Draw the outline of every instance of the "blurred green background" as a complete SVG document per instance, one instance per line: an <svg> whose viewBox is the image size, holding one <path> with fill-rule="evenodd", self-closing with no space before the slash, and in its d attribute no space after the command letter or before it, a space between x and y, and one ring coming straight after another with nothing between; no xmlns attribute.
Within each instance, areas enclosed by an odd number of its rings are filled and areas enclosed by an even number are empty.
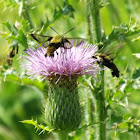
<svg viewBox="0 0 140 140"><path fill-rule="evenodd" d="M20 121L33 118L34 120L38 119L38 121L43 122L43 116L42 112L44 100L44 96L42 91L43 87L43 83L36 83L37 87L33 86L36 84L29 84L28 81L21 81L13 78L15 70L17 75L21 76L24 71L20 68L19 57L26 48L27 43L31 45L35 43L28 34L34 32L53 36L57 34L48 28L50 25L59 32L65 32L76 25L76 29L66 35L72 37L80 37L87 38L87 18L86 0L68 0L64 1L60 0L33 0L29 1L21 0L0 0L0 35L3 37L0 37L0 69L2 73L0 80L0 140L51 140L56 138L51 133L47 133L39 135L40 131L36 131L33 126L21 123ZM106 98L106 103L108 108L107 117L107 140L138 140L140 135L139 123L140 117L140 59L132 54L140 53L140 41L131 41L139 36L140 32L125 39L126 44L118 55L114 61L123 76L118 79L116 78L112 78L110 70L106 69L105 72ZM102 29L108 37L112 31L114 26L126 25L131 26L131 22L134 18L139 24L140 20L140 0L107 0L105 1L101 1L101 23ZM19 47L19 53L14 56L12 66L7 66L6 62L7 56L12 47L11 43L18 43ZM7 21L11 26L15 25L15 27L24 33L17 39L11 36L13 28L11 28L11 31L6 28L9 27L4 25ZM88 131L85 130L78 133L78 132L70 139L77 140L83 140L87 139ZM9 73L13 74L10 78L5 78ZM21 36L26 40L20 41ZM14 38L18 42L11 42ZM22 33L18 30L17 36ZM3 71L3 65L5 69Z"/></svg>

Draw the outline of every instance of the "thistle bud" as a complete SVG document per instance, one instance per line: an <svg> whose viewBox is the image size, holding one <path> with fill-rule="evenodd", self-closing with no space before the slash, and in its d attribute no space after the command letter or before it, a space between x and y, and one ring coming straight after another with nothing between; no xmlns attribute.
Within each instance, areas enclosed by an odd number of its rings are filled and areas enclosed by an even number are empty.
<svg viewBox="0 0 140 140"><path fill-rule="evenodd" d="M75 77L70 80L69 80L67 76L65 76L59 80L57 84L56 83L56 79L49 80L49 82L50 88L48 92L48 96L45 109L45 119L50 129L60 130L65 131L72 131L78 128L79 125L81 121L81 108L79 100L78 90L77 83L77 78Z"/></svg>

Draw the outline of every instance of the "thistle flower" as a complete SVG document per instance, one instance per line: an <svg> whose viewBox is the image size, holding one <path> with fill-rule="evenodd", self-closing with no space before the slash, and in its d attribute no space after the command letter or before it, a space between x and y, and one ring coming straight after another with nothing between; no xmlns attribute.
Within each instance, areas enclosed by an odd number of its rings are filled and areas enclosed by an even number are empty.
<svg viewBox="0 0 140 140"><path fill-rule="evenodd" d="M92 45L88 45L88 44L84 42L79 45L77 45L77 43L70 42L72 43L70 44L74 46L70 49L65 49L61 47L56 51L58 52L54 52L54 57L45 57L46 50L44 46L37 46L37 49L33 48L28 48L26 52L25 53L27 54L23 56L23 59L28 63L22 63L22 66L27 70L27 74L31 77L42 76L41 80L47 79L49 85L48 96L45 107L45 120L49 128L52 129L70 132L78 128L78 127L81 122L81 108L79 100L77 84L77 79L79 76L87 74L92 76L95 77L95 74L99 72L100 70L99 66L97 64L98 59L93 59L92 56L96 54L97 50L97 46Z"/></svg>

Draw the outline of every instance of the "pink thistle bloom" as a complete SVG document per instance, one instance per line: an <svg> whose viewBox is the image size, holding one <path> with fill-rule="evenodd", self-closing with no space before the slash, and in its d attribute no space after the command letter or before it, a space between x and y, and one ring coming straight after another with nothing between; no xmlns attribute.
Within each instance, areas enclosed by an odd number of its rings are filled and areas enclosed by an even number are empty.
<svg viewBox="0 0 140 140"><path fill-rule="evenodd" d="M57 49L57 54L55 50L54 55L54 57L45 57L46 49L44 46L37 46L37 49L33 48L28 48L26 52L24 53L27 54L23 56L23 60L28 63L21 63L21 64L27 71L27 75L30 75L30 77L35 77L39 75L40 75L44 78L41 79L41 81L45 79L46 78L52 78L56 76L58 77L57 83L61 78L61 77L65 76L69 77L70 80L72 76L73 76L77 77L85 74L92 75L95 79L95 74L99 73L100 69L101 70L97 64L98 59L95 59L91 57L95 55L96 55L97 49L98 51L97 46L93 45L90 45L84 42L77 46L77 43L74 44L73 42L70 43L74 46L70 49L65 49L61 47Z"/></svg>

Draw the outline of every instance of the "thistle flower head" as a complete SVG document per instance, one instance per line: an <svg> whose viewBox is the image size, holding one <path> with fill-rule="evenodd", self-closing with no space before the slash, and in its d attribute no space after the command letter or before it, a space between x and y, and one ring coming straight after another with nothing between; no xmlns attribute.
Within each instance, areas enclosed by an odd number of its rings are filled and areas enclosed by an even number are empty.
<svg viewBox="0 0 140 140"><path fill-rule="evenodd" d="M22 66L26 68L28 72L27 74L33 77L40 75L43 77L41 80L46 79L48 79L49 88L47 92L47 100L44 113L45 115L45 121L48 127L51 129L59 131L65 131L69 132L77 129L81 121L82 116L80 103L79 100L78 90L77 77L81 75L87 74L94 76L100 69L98 65L95 63L99 60L93 58L92 56L96 55L97 49L97 47L92 45L88 45L88 44L84 42L79 45L76 43L71 42L71 44L64 44L67 45L72 45L73 47L69 49L65 49L61 47L54 52L54 57L45 57L46 51L46 47L37 45L37 49L33 48L27 49L26 53L23 57L23 59L28 63L22 63Z"/></svg>
<svg viewBox="0 0 140 140"><path fill-rule="evenodd" d="M97 50L97 46L92 45L88 45L88 44L84 42L79 45L76 43L71 42L71 44L69 44L73 46L71 49L65 49L61 47L54 52L54 57L45 57L46 49L44 46L37 46L37 49L33 48L28 48L23 57L24 60L28 62L26 63L22 63L22 66L27 70L27 74L31 76L31 77L35 77L39 75L43 76L41 80L48 78L58 77L58 81L64 76L69 78L70 80L74 75L75 77L86 74L92 75L94 78L97 71L98 73L100 69L99 66L95 63L99 60L92 58L93 55L96 55Z"/></svg>

